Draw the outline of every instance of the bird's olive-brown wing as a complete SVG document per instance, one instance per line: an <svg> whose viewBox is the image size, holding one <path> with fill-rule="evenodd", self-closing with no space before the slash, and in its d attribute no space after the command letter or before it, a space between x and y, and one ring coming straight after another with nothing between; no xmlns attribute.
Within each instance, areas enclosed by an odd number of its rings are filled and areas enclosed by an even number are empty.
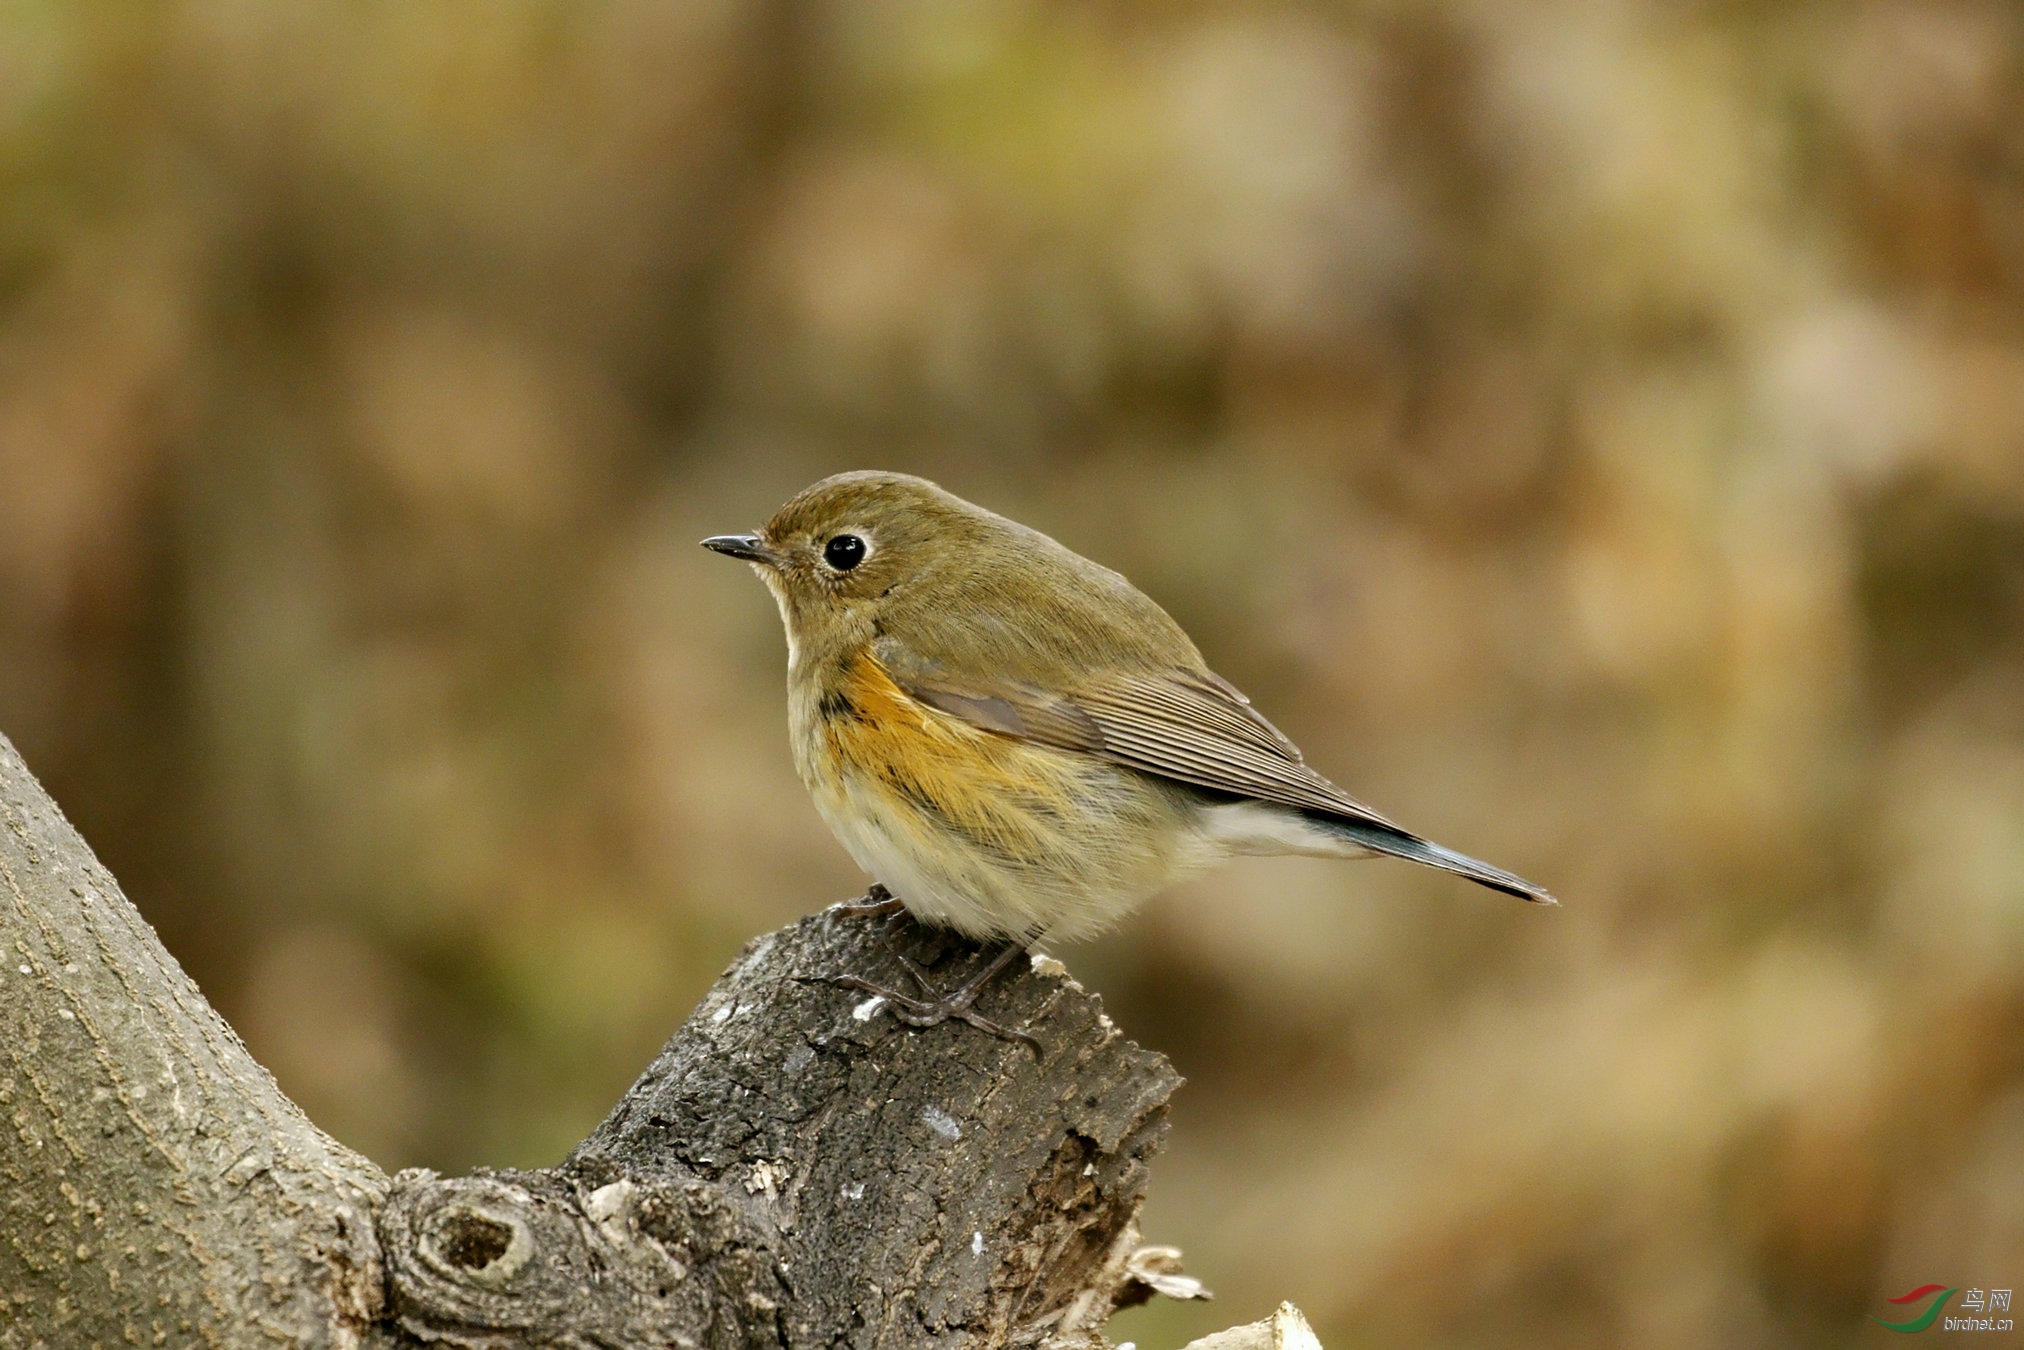
<svg viewBox="0 0 2024 1350"><path fill-rule="evenodd" d="M1088 753L1134 769L1207 789L1397 828L1306 765L1296 746L1254 708L1237 688L1207 670L1096 673L1069 690L1049 690L1010 680L983 681L935 667L888 639L876 644L873 651L898 686L915 700L986 730L1060 748Z"/></svg>
<svg viewBox="0 0 2024 1350"><path fill-rule="evenodd" d="M921 658L889 638L874 643L874 654L901 691L921 703L991 732L1100 757L1129 768L1223 794L1284 805L1353 845L1451 872L1496 890L1542 904L1558 903L1545 889L1509 872L1408 832L1351 798L1304 763L1298 749L1226 681L1204 669L1092 672L1070 690L1050 690L1014 680L958 676Z"/></svg>

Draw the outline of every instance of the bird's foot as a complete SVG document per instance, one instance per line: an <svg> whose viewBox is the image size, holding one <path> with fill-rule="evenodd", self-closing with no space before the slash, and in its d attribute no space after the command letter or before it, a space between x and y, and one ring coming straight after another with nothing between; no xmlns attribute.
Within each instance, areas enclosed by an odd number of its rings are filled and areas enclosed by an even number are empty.
<svg viewBox="0 0 2024 1350"><path fill-rule="evenodd" d="M806 982L824 982L870 994L889 1005L895 1017L911 1026L923 1028L956 1019L994 1036L1027 1044L1039 1059L1045 1056L1040 1040L1022 1029L1004 1026L983 1017L971 1007L984 987L1026 950L1022 943L1009 943L982 968L953 990L937 994L924 972L913 960L895 952L923 997L910 996L858 976L846 974L798 977Z"/></svg>
<svg viewBox="0 0 2024 1350"><path fill-rule="evenodd" d="M840 902L829 907L827 912L838 917L882 917L896 914L904 908L903 901L894 895L881 883L876 883L869 888L862 900L854 902Z"/></svg>

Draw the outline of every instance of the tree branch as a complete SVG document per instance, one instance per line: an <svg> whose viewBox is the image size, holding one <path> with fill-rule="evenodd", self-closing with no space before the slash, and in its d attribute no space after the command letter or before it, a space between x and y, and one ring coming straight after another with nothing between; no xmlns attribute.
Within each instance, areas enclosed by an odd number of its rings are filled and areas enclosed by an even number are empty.
<svg viewBox="0 0 2024 1350"><path fill-rule="evenodd" d="M32 777L11 744L0 736L0 1156L0 1300L0 1347L143 1343L353 1345L381 1310L383 1277L372 1212L387 1188L379 1168L322 1134L284 1095L190 981Z"/></svg>
<svg viewBox="0 0 2024 1350"><path fill-rule="evenodd" d="M897 987L909 979L894 949L950 982L982 958L969 943L899 920L817 916L752 942L603 1123L556 1168L446 1179L414 1171L391 1178L316 1130L246 1054L0 737L0 941L8 963L0 969L0 1180L0 1349L120 1343L347 1346L909 1346L1100 1345L1103 1320L1153 1287L1186 1292L1163 1249L1138 1249L1135 1219L1177 1079L1163 1058L1134 1046L1055 962L1022 963L984 994L988 1015L1032 1030L1046 1054L953 1023L916 1031L833 985L796 978L846 971Z"/></svg>

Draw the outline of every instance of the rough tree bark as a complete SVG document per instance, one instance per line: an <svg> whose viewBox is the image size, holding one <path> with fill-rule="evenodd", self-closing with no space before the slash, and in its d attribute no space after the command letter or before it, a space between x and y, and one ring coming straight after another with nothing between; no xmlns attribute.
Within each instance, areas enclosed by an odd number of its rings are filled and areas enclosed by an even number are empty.
<svg viewBox="0 0 2024 1350"><path fill-rule="evenodd" d="M1138 1247L1135 1217L1177 1078L1163 1058L1131 1044L1057 964L1019 970L984 996L991 1017L1027 1024L1046 1045L1045 1057L956 1024L916 1032L872 1011L861 996L795 977L847 970L896 985L906 978L893 946L947 977L979 958L970 946L901 921L814 917L751 944L605 1121L556 1168L449 1178L409 1171L392 1178L316 1129L250 1057L0 736L0 1350L135 1345L722 1347L1098 1345L1109 1312L1155 1288L1186 1292L1165 1249Z"/></svg>

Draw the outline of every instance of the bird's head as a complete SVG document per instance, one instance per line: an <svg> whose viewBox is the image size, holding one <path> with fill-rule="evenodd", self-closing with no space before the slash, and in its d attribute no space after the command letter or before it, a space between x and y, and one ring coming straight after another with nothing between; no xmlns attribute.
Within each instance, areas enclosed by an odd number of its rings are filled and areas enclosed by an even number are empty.
<svg viewBox="0 0 2024 1350"><path fill-rule="evenodd" d="M936 588L950 589L994 547L1005 547L1000 527L1010 524L918 477L878 471L854 471L824 479L791 498L757 533L715 536L702 541L705 548L750 562L777 599L788 631L792 659L855 647L877 635L887 614L921 604L934 604Z"/></svg>

